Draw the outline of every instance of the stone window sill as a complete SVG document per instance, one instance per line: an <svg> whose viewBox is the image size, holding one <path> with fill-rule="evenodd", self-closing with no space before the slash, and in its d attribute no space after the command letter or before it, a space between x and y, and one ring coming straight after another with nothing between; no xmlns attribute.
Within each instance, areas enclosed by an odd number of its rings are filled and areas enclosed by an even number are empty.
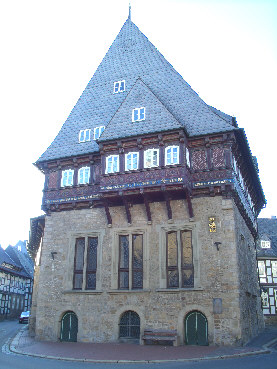
<svg viewBox="0 0 277 369"><path fill-rule="evenodd" d="M192 288L162 288L154 290L157 292L170 293L177 293L191 291L202 291L205 289L201 287L194 287Z"/></svg>
<svg viewBox="0 0 277 369"><path fill-rule="evenodd" d="M104 293L102 292L104 291L94 290L66 290L61 293L66 294L87 294L96 295Z"/></svg>
<svg viewBox="0 0 277 369"><path fill-rule="evenodd" d="M107 293L112 295L116 294L120 294L139 293L151 292L150 291L149 289L135 289L129 290L125 289L127 290L111 290L107 291Z"/></svg>

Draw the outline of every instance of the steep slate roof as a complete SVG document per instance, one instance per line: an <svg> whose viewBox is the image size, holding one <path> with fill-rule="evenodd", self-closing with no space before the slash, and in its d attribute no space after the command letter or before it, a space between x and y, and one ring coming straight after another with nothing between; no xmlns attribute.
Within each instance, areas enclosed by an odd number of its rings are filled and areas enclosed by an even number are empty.
<svg viewBox="0 0 277 369"><path fill-rule="evenodd" d="M37 164L48 160L94 152L98 152L98 144L94 141L79 143L78 139L79 131L83 129L92 129L99 126L107 126L139 78L184 128L189 136L195 136L212 133L234 130L235 128L224 113L218 114L200 98L159 52L141 32L135 24L128 18L98 68L53 142L42 156L38 159ZM113 83L121 80L126 80L126 91L119 93L113 94Z"/></svg>
<svg viewBox="0 0 277 369"><path fill-rule="evenodd" d="M21 276L25 277L30 278L29 274L27 273L21 264L21 263L16 261L12 258L10 256L0 245L0 269L6 272L6 273L10 273ZM17 268L19 269L17 270L11 269L5 266L5 264L3 266L3 263L10 264L11 265Z"/></svg>
<svg viewBox="0 0 277 369"><path fill-rule="evenodd" d="M277 257L277 219L263 218L259 218L257 219L258 225L258 233L259 237L257 245L257 256L260 257ZM260 240L270 240L271 242L271 248L269 249L265 249L261 248Z"/></svg>
<svg viewBox="0 0 277 369"><path fill-rule="evenodd" d="M182 128L181 124L173 116L150 90L139 78L111 120L98 141L100 142L120 138L140 135L150 133L166 131L174 129ZM136 122L132 122L132 109L135 107L145 107L145 120Z"/></svg>
<svg viewBox="0 0 277 369"><path fill-rule="evenodd" d="M22 267L27 275L31 278L33 278L34 272L34 264L32 260L29 256L26 249L26 252L20 251L15 247L9 245L5 251L14 261Z"/></svg>

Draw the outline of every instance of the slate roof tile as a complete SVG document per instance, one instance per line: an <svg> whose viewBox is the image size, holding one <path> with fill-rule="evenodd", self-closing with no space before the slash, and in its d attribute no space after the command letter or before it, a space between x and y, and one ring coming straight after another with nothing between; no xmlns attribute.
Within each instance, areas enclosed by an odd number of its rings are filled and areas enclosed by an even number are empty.
<svg viewBox="0 0 277 369"><path fill-rule="evenodd" d="M259 218L257 219L258 225L258 232L259 238L257 244L257 253L258 257L277 257L277 219L265 218ZM270 240L271 244L271 248L267 249L261 248L260 240Z"/></svg>
<svg viewBox="0 0 277 369"><path fill-rule="evenodd" d="M210 133L223 132L235 129L222 114L216 114L199 96L154 46L130 19L127 19L118 35L111 46L58 134L49 147L38 160L37 163L49 160L95 152L99 151L97 143L94 141L79 143L78 138L80 129L93 129L98 126L107 126L136 82L139 77L165 107L185 129L189 136L204 135ZM126 80L126 91L117 94L113 94L113 83L120 80Z"/></svg>

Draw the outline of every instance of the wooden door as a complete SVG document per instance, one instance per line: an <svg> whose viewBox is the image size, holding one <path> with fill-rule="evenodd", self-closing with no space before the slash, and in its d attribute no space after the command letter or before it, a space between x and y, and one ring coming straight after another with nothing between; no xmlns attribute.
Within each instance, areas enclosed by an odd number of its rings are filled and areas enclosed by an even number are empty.
<svg viewBox="0 0 277 369"><path fill-rule="evenodd" d="M185 319L185 341L187 345L208 345L208 327L207 320L204 314L201 313L197 311L193 311L188 314Z"/></svg>
<svg viewBox="0 0 277 369"><path fill-rule="evenodd" d="M64 315L61 322L61 335L60 337L61 341L72 342L77 342L78 324L78 319L75 313L73 312L68 312L64 314Z"/></svg>

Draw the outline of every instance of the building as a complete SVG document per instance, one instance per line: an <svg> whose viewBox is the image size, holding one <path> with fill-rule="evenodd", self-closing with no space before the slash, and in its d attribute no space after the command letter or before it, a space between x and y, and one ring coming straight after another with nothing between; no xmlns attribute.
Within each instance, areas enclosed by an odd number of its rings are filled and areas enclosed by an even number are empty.
<svg viewBox="0 0 277 369"><path fill-rule="evenodd" d="M257 234L256 218L265 202L256 164L251 154L244 130L238 127L236 119L206 104L200 98L142 33L129 17L55 139L35 164L46 175L42 207L46 215L31 221L29 249L33 256L39 251L41 255L37 268L31 326L37 339L92 342L108 342L135 339L142 343L170 341L176 344L242 344L264 327L256 269L255 238Z"/></svg>
<svg viewBox="0 0 277 369"><path fill-rule="evenodd" d="M263 312L268 323L277 321L277 246L277 221L276 217L270 218L258 218L258 230L259 236L257 242L257 250L258 268L261 292Z"/></svg>
<svg viewBox="0 0 277 369"><path fill-rule="evenodd" d="M30 310L32 293L33 277L34 267L32 261L28 255L26 247L26 241L20 241L14 246L9 246L5 251L0 245L0 320L18 318L21 312Z"/></svg>

